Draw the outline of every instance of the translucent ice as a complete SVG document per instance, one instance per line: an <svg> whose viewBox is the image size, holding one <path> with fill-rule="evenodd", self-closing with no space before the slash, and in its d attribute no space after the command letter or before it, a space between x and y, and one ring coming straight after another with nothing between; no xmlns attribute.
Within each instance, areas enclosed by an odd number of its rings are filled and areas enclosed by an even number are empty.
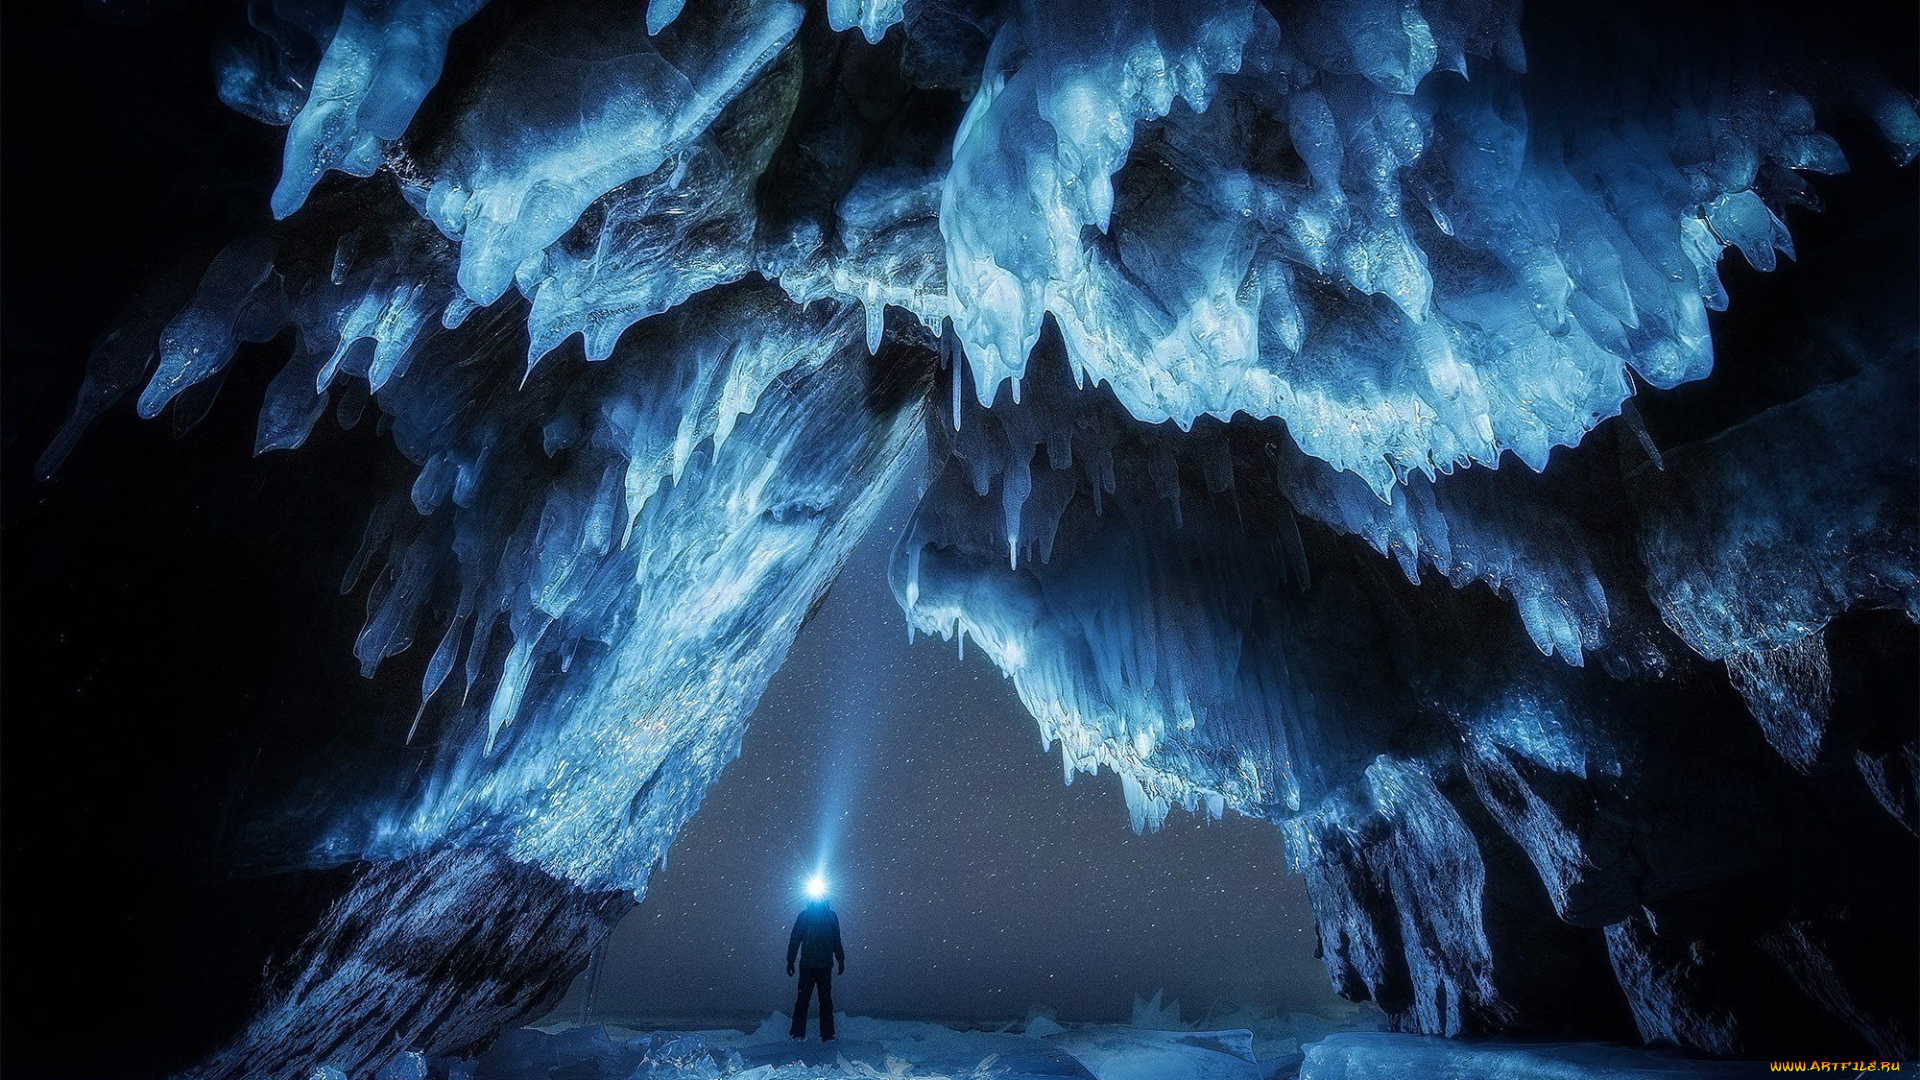
<svg viewBox="0 0 1920 1080"><path fill-rule="evenodd" d="M313 76L306 102L290 121L282 178L271 199L274 213L282 218L300 208L325 172L336 169L357 176L369 176L383 163L388 146L403 134L424 98L439 80L451 32L478 11L486 0L348 0Z"/></svg>
<svg viewBox="0 0 1920 1080"><path fill-rule="evenodd" d="M417 151L422 175L412 196L431 220L461 245L460 286L475 303L490 304L504 293L522 267L568 231L593 202L629 180L649 174L702 133L724 106L770 63L799 27L800 9L785 0L725 0L698 4L654 36L631 5L612 4L589 10L570 4L534 12L466 87L471 103L444 132Z"/></svg>
<svg viewBox="0 0 1920 1080"><path fill-rule="evenodd" d="M368 540L388 565L371 596L359 654L369 666L409 640L434 587L454 609L427 670L424 694L431 699L451 677L465 680L447 720L477 726L450 742L433 774L362 842L389 856L445 842L486 843L588 887L638 889L720 768L737 753L745 717L808 611L904 466L918 427L911 364L869 383L857 315L825 306L803 314L765 286L704 299L633 339L586 376L536 378L523 392L483 397L448 416L441 403L475 401L462 368L416 367L387 399L396 443L423 466L410 501L378 521Z"/></svg>
<svg viewBox="0 0 1920 1080"><path fill-rule="evenodd" d="M1574 444L1632 394L1629 371L1660 388L1703 377L1712 365L1705 311L1724 302L1715 265L1728 245L1764 270L1792 246L1779 216L1795 189L1774 176L1844 168L1836 144L1814 129L1807 100L1789 91L1772 98L1681 74L1605 96L1572 55L1548 78L1522 77L1514 10L1502 4L1436 13L1354 4L1283 10L1280 21L1240 4L1134 5L1062 27L1027 9L1001 29L984 81L959 130L942 213L953 320L982 401L1022 376L1045 314L1057 320L1078 376L1108 382L1133 416L1188 425L1202 415L1280 417L1306 452L1359 475L1385 498L1407 473L1497 462L1506 451L1538 470L1554 447ZM1648 92L1670 105L1642 110Z"/></svg>
<svg viewBox="0 0 1920 1080"><path fill-rule="evenodd" d="M869 43L879 43L889 27L902 21L907 0L828 0L827 9L829 23L834 30L844 31L857 26Z"/></svg>

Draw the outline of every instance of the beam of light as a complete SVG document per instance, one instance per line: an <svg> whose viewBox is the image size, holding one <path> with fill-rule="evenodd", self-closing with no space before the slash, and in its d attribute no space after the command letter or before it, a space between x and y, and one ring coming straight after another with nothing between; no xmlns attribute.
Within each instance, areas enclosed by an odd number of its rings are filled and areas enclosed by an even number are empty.
<svg viewBox="0 0 1920 1080"><path fill-rule="evenodd" d="M828 883L823 873L816 872L805 882L805 890L807 897L811 900L817 901L825 898L828 893Z"/></svg>
<svg viewBox="0 0 1920 1080"><path fill-rule="evenodd" d="M865 787L865 771L874 756L874 746L890 722L910 711L910 704L898 700L899 678L874 666L864 636L841 625L882 626L899 617L899 609L887 581L886 567L896 540L917 505L923 482L911 473L895 486L866 536L850 555L835 591L840 603L851 605L856 618L837 613L831 624L838 635L822 681L835 689L830 716L820 726L819 802L815 877L834 861L843 832Z"/></svg>

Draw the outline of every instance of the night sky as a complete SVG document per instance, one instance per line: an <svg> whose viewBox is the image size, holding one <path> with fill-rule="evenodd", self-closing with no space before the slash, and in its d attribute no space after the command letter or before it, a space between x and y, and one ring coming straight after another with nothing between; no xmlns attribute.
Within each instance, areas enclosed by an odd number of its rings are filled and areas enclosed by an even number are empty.
<svg viewBox="0 0 1920 1080"><path fill-rule="evenodd" d="M886 559L912 506L906 491L888 506L800 637L754 713L741 758L728 767L653 878L646 900L617 930L603 962L597 1005L604 1014L661 1017L767 1013L789 1007L793 984L783 973L785 938L802 901L800 884L824 845L848 949L848 973L835 987L843 1011L971 1018L1018 1017L1032 1005L1052 1005L1065 1018L1125 1017L1134 993L1166 988L1194 1019L1210 1005L1237 1003L1310 1011L1341 1007L1314 952L1312 920L1302 881L1286 873L1277 828L1231 815L1215 823L1177 810L1160 833L1132 834L1116 776L1082 776L1065 786L1058 753L1043 753L1036 727L1007 679L980 653L924 636L909 646L903 618L886 582ZM561 1014L577 1015L583 999L579 984Z"/></svg>

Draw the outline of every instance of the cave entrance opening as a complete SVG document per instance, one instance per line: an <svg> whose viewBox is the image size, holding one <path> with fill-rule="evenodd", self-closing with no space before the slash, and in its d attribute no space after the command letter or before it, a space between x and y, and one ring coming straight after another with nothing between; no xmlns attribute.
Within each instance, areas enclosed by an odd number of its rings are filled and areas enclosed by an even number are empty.
<svg viewBox="0 0 1920 1080"><path fill-rule="evenodd" d="M913 508L918 484L911 476L889 502L800 636L752 715L740 758L727 767L652 878L644 901L620 924L555 1013L555 1019L646 1024L756 1022L791 1002L783 951L809 875L824 867L845 929L849 968L835 992L841 1008L854 1014L970 1020L1017 1020L1034 1007L1053 1008L1062 1019L1126 1019L1136 995L1178 998L1189 1023L1247 1006L1265 1011L1337 1013L1352 1008L1334 996L1320 961L1304 883L1285 871L1278 829L1232 815L1218 822L1177 810L1159 833L1133 834L1117 778L1109 773L1064 784L1059 756L1046 754L1012 684L979 652L923 636L911 643L885 576L889 555Z"/></svg>

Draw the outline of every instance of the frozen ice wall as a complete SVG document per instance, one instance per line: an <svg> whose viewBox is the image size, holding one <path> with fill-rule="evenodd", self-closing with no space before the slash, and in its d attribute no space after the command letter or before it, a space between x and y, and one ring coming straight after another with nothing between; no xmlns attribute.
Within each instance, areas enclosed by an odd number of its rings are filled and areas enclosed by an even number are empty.
<svg viewBox="0 0 1920 1080"><path fill-rule="evenodd" d="M369 1069L401 1049L455 1053L547 998L633 896L741 740L752 704L879 502L924 447L928 488L893 570L909 630L972 639L1012 678L1066 771L1116 771L1137 828L1183 810L1273 820L1312 888L1330 977L1411 1029L1440 1034L1516 1029L1640 1035L1723 1053L1793 1036L1903 1053L1915 1036L1873 933L1902 923L1899 895L1859 901L1846 873L1785 872L1910 848L1919 747L1877 706L1910 653L1916 582L1913 276L1911 244L1881 242L1776 289L1771 347L1716 362L1716 314L1797 252L1790 220L1853 155L1920 153L1914 97L1878 72L1854 23L1725 25L1648 5L1522 11L1504 0L1004 0L257 1L214 49L218 92L231 107L288 130L278 186L184 296L156 289L102 340L45 473L120 399L189 427L234 365L285 352L260 411L259 452L296 452L322 417L373 422L409 465L395 490L370 493L367 536L348 578L366 588L361 667L410 662L422 678L408 757L327 772L326 799L270 840L296 861L372 864L309 940L288 980L215 1072L298 1071L328 1044ZM1911 238L1911 207L1867 231Z"/></svg>

